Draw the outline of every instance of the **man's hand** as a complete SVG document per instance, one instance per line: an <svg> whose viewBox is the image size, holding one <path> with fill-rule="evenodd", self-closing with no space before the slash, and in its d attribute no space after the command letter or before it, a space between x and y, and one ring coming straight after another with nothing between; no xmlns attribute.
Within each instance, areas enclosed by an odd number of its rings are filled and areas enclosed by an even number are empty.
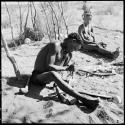
<svg viewBox="0 0 125 125"><path fill-rule="evenodd" d="M68 71L70 71L71 74L72 72L72 75L75 70L74 63L69 66L67 66L69 67L65 69Z"/></svg>
<svg viewBox="0 0 125 125"><path fill-rule="evenodd" d="M100 42L99 41L98 46L100 46L104 48L106 48L107 44L103 43L104 42Z"/></svg>

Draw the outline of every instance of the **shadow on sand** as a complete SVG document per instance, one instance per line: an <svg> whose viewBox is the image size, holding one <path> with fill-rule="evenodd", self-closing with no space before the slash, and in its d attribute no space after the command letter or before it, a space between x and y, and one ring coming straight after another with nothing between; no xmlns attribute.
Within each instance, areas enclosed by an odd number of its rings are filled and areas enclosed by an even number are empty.
<svg viewBox="0 0 125 125"><path fill-rule="evenodd" d="M106 62L112 62L114 59L109 58L104 55L99 53L95 51L91 51L91 52L80 50L80 52L86 54L95 58L102 59Z"/></svg>
<svg viewBox="0 0 125 125"><path fill-rule="evenodd" d="M21 92L20 89L25 87L27 83L29 78L30 78L30 75L21 75L21 78L19 80L15 77L11 77L7 78L8 80L7 79L7 84L11 86L20 88L19 91L20 92L15 93L15 95L25 95L27 97L34 98L32 99L37 99L39 101L49 101L51 100L62 103L60 99L58 97L55 91L47 96L45 97L44 98L41 94L40 96L40 93L44 88L52 90L53 89L54 91L54 88L53 87L49 87L45 85L41 86L42 85L32 85L31 88L28 93L22 93L22 90ZM95 109L87 109L86 106L83 106L85 105L78 103L73 104L76 105L79 109L85 113L89 113L93 112L96 108L95 106ZM69 103L65 102L67 103L63 103L69 105Z"/></svg>

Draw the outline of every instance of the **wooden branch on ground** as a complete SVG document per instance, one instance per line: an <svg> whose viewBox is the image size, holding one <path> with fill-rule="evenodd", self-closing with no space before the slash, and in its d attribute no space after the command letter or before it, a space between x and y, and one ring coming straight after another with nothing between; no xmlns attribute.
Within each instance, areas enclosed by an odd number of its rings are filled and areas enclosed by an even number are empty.
<svg viewBox="0 0 125 125"><path fill-rule="evenodd" d="M100 94L90 93L86 91L81 91L83 92L79 91L80 94L84 94L94 97L99 97L105 99L111 99L113 97L111 96L104 95Z"/></svg>
<svg viewBox="0 0 125 125"><path fill-rule="evenodd" d="M91 75L89 76L93 75L101 77L112 76L117 74L111 73L95 73L88 71L79 69L79 70L76 71L76 73L82 76L84 74L79 72L86 72L84 73Z"/></svg>
<svg viewBox="0 0 125 125"><path fill-rule="evenodd" d="M101 27L95 26L93 26L93 27L103 30L116 32L124 33L124 31L119 30L115 30L114 28L114 30Z"/></svg>
<svg viewBox="0 0 125 125"><path fill-rule="evenodd" d="M19 79L20 77L20 72L15 59L10 53L6 42L3 37L2 32L1 33L1 40L2 42L7 55L7 56L11 62L14 68L15 73L17 78Z"/></svg>
<svg viewBox="0 0 125 125"><path fill-rule="evenodd" d="M99 98L97 97L111 101L116 100L119 102L121 102L119 98L116 96L117 97L111 96L100 94L90 93L86 91L81 91L83 92L79 91L77 92L83 95L87 95L88 97ZM69 100L65 99L66 98L62 96L58 89L56 84L54 82L54 86L53 86L55 89L57 95L60 101L64 103L68 103L68 101ZM63 92L61 93L65 93L65 94L67 93Z"/></svg>
<svg viewBox="0 0 125 125"><path fill-rule="evenodd" d="M111 65L116 66L124 66L124 62L122 61L123 62L119 62L111 64Z"/></svg>
<svg viewBox="0 0 125 125"><path fill-rule="evenodd" d="M108 100L109 101L117 103L121 103L122 101L120 97L121 96L111 96L100 94L91 93L84 91L81 92L79 91L80 94L86 95L98 98L98 97L104 99Z"/></svg>

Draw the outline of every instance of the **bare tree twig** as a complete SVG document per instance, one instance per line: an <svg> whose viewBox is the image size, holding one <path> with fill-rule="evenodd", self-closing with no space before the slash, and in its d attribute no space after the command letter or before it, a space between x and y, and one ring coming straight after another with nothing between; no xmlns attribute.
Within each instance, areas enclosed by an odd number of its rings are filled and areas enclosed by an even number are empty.
<svg viewBox="0 0 125 125"><path fill-rule="evenodd" d="M29 12L29 1L27 5L28 5L28 10L25 23L24 28L25 31L27 23Z"/></svg>
<svg viewBox="0 0 125 125"><path fill-rule="evenodd" d="M5 1L5 4L9 18L10 25L11 29L12 41L14 38L13 33L13 29L12 25L11 18L8 7ZM14 41L13 41L15 46L16 48L16 45Z"/></svg>
<svg viewBox="0 0 125 125"><path fill-rule="evenodd" d="M49 22L48 21L47 15L44 7L43 4L41 3L41 6L43 9L46 18L46 21L47 21L46 29L47 29L47 35L48 35L49 39L51 41L51 31L50 31ZM49 30L49 31L48 30ZM49 33L48 33L49 32Z"/></svg>
<svg viewBox="0 0 125 125"><path fill-rule="evenodd" d="M58 6L61 14L62 15L65 26L66 27L67 35L68 37L68 26L64 17L63 11L62 2L61 3L61 8L58 2Z"/></svg>
<svg viewBox="0 0 125 125"><path fill-rule="evenodd" d="M54 19L53 15L53 11L51 11L52 13L52 20L54 28L54 32L55 38L56 40L56 32Z"/></svg>
<svg viewBox="0 0 125 125"><path fill-rule="evenodd" d="M10 54L6 41L4 40L2 32L1 33L1 40L2 42L7 55L7 56L13 65L16 76L19 80L20 77L20 72L14 57Z"/></svg>
<svg viewBox="0 0 125 125"><path fill-rule="evenodd" d="M36 23L36 9L34 3L32 1L33 8L34 6L35 14L33 18L34 18L34 21L33 26L35 30L37 30Z"/></svg>
<svg viewBox="0 0 125 125"><path fill-rule="evenodd" d="M51 7L52 10L55 16L57 22L58 34L58 41L60 38L60 28L59 24L58 19L54 10L52 6L52 3L48 2L50 7Z"/></svg>
<svg viewBox="0 0 125 125"><path fill-rule="evenodd" d="M22 32L22 16L21 11L21 7L18 1L19 10L20 16L20 35Z"/></svg>
<svg viewBox="0 0 125 125"><path fill-rule="evenodd" d="M32 26L34 24L33 15L31 2L30 3L31 14Z"/></svg>

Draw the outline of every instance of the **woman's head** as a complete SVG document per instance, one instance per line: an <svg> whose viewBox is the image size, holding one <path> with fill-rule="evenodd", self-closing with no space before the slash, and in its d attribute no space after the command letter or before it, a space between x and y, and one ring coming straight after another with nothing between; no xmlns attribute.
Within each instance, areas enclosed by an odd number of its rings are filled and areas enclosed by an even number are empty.
<svg viewBox="0 0 125 125"><path fill-rule="evenodd" d="M64 39L64 40L63 44L66 50L66 51L70 52L79 50L81 47L81 41L80 36L76 33L72 33L68 35L68 38Z"/></svg>

